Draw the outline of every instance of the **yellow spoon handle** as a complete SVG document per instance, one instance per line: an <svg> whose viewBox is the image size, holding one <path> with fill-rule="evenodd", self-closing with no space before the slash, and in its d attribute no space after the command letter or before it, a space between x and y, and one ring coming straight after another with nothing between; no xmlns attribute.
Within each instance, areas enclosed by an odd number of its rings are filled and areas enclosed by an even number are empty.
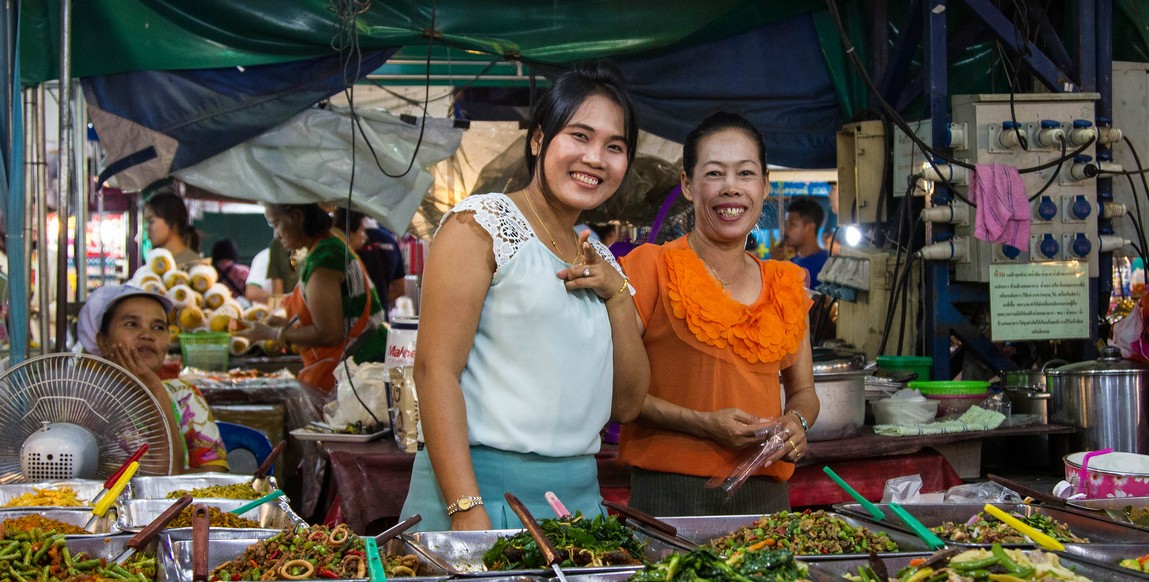
<svg viewBox="0 0 1149 582"><path fill-rule="evenodd" d="M1015 518L1002 510L990 504L986 504L983 509L990 514L1032 539L1039 545L1046 549L1051 550L1064 551L1064 545L1060 542Z"/></svg>
<svg viewBox="0 0 1149 582"><path fill-rule="evenodd" d="M127 468L116 483L109 489L107 493L93 509L92 512L95 516L102 517L118 498L127 484L139 468L139 462L133 461Z"/></svg>

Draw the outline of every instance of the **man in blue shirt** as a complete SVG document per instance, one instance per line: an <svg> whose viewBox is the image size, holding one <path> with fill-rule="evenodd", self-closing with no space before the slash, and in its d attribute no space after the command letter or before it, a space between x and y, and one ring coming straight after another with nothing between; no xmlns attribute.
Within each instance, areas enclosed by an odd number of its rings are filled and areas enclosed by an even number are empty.
<svg viewBox="0 0 1149 582"><path fill-rule="evenodd" d="M783 244L793 249L797 254L790 260L807 270L807 287L815 290L819 283L818 276L829 255L827 251L821 247L819 233L825 218L825 211L817 201L809 197L796 197L790 203L787 210L783 234Z"/></svg>

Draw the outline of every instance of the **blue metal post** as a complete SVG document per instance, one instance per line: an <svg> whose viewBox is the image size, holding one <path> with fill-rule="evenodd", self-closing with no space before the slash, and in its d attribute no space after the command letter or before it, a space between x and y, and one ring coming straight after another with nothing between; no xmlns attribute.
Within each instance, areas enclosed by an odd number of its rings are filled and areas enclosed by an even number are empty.
<svg viewBox="0 0 1149 582"><path fill-rule="evenodd" d="M947 61L947 0L929 0L923 3L924 41L924 66L927 115L932 121L932 144L936 147L942 147L947 141L948 108ZM952 379L950 352L950 327L944 319L949 310L944 308L952 303L946 292L950 282L948 263L939 261L926 261L924 265L924 324L927 354L933 357L933 378L938 379ZM934 224L935 234L949 226ZM945 195L944 187L939 187L936 195Z"/></svg>
<svg viewBox="0 0 1149 582"><path fill-rule="evenodd" d="M9 317L8 321L10 365L25 360L28 348L28 295L27 271L24 254L24 222L25 218L24 181L23 113L20 83L19 48L19 3L8 2L4 4L4 15L0 43L3 67L0 71L0 109L0 132L3 142L0 158L0 177L6 182L0 185L7 229L6 239L9 259Z"/></svg>
<svg viewBox="0 0 1149 582"><path fill-rule="evenodd" d="M1091 76L1095 79L1096 90L1101 96L1094 106L1097 118L1112 119L1112 0L1093 0L1093 2L1080 2L1081 6L1095 3L1094 19L1095 23L1094 33L1091 37L1095 49L1092 53L1081 50L1081 68L1083 78L1092 64ZM1092 288L1090 310L1099 320L1106 314L1112 292L1112 253L1099 253L1098 282ZM1111 177L1104 177L1097 181L1097 193L1099 203L1111 201L1113 197ZM1095 357L1099 326L1092 325L1090 341L1086 347L1085 357ZM1107 145L1097 145L1098 159L1112 159L1112 148ZM1099 220L1099 228L1111 225L1109 220ZM1085 15L1079 14L1079 21ZM1085 35L1086 26L1081 32ZM1087 56L1093 59L1085 60Z"/></svg>

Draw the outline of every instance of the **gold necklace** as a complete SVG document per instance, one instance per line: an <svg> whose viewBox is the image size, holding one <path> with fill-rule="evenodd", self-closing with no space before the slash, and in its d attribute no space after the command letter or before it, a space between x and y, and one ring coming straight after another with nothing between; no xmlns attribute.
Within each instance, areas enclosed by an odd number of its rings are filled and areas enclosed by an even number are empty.
<svg viewBox="0 0 1149 582"><path fill-rule="evenodd" d="M720 284L724 292L729 284L718 273L717 271L700 252L694 243L691 233L688 237L688 244L691 248L704 264L712 275Z"/></svg>
<svg viewBox="0 0 1149 582"><path fill-rule="evenodd" d="M551 235L544 222L531 202L529 192L524 191L524 196L529 206L539 222L545 233L548 237L559 258L565 262L572 264L578 259L578 237L575 238L575 252L572 259L570 260L565 259L559 249L555 240Z"/></svg>

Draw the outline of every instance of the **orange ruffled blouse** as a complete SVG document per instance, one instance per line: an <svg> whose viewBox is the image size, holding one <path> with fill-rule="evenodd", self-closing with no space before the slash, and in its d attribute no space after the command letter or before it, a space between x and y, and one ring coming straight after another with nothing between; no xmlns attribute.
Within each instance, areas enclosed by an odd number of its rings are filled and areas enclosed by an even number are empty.
<svg viewBox="0 0 1149 582"><path fill-rule="evenodd" d="M780 370L792 364L807 333L807 313L811 304L804 287L804 270L790 262L759 261L763 284L761 294L753 305L744 305L728 297L683 237L661 246L645 244L620 260L637 293L634 298L645 329L644 342L651 365L650 394L686 408L708 412L733 407L766 418L782 415ZM728 475L741 460L742 453L685 433L656 428L638 421L622 427L619 458L623 463L649 470L707 477ZM780 461L758 472L784 481L793 474L793 464Z"/></svg>

